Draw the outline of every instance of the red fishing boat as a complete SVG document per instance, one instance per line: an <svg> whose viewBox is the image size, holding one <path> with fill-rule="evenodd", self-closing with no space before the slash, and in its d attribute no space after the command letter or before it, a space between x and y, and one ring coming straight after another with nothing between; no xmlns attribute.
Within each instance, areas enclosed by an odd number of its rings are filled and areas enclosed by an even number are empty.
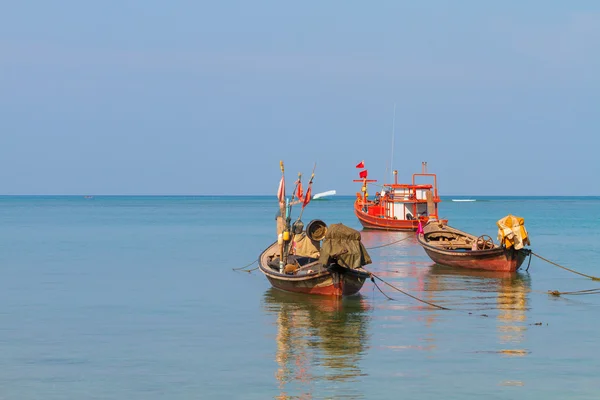
<svg viewBox="0 0 600 400"><path fill-rule="evenodd" d="M491 271L513 272L519 269L527 257L531 255L531 250L524 247L530 243L522 218L510 215L497 222L499 243L495 243L493 239L487 235L476 236L449 226L441 222L430 222L419 231L417 237L419 243L434 263L446 266Z"/></svg>
<svg viewBox="0 0 600 400"><path fill-rule="evenodd" d="M430 221L438 221L438 204L441 200L438 193L437 178L435 174L427 173L427 162L422 162L422 173L413 174L411 183L398 183L397 171L393 170L394 178L394 183L384 183L380 192L376 192L374 197L370 198L367 185L378 181L368 179L368 173L366 169L359 172L360 179L353 182L362 182L361 192L357 192L354 207L355 214L364 228L369 229L391 230L396 231L417 231L420 222L423 225ZM355 166L364 169L364 161ZM422 180L433 181L429 183L417 183Z"/></svg>
<svg viewBox="0 0 600 400"><path fill-rule="evenodd" d="M361 236L359 232L340 223L327 226L322 220L312 220L305 228L300 218L305 207L311 200L311 188L314 172L309 183L307 193L303 194L300 174L291 198L286 198L283 163L281 163L282 176L278 194L280 209L277 221L278 240L263 251L258 260L260 270L267 278L273 287L286 291L300 293L333 296L349 296L358 293L366 280L370 278L370 274L360 268L371 263L371 259L361 241ZM302 209L295 223L291 223L292 204L302 204Z"/></svg>

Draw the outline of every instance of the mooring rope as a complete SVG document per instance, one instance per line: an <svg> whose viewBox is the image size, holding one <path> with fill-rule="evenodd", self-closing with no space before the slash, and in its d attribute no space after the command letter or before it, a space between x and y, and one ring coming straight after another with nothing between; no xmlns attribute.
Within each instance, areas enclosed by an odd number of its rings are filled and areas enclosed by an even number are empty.
<svg viewBox="0 0 600 400"><path fill-rule="evenodd" d="M392 298L384 292L383 291L376 282L374 278L371 275L371 281L373 282L374 286L374 288L377 288L388 300L397 301L393 298Z"/></svg>
<svg viewBox="0 0 600 400"><path fill-rule="evenodd" d="M408 237L403 238L393 242L386 244L383 245L366 248L368 250L370 250L384 247L392 245L408 239L412 236L408 236Z"/></svg>
<svg viewBox="0 0 600 400"><path fill-rule="evenodd" d="M446 310L450 310L450 309L427 301L419 298L410 294L380 278L380 277L365 269L365 271L369 273L372 281L377 286L374 279L377 279L395 290L405 295L418 301L431 306L435 308ZM386 295L389 299L394 300L388 296ZM379 287L377 288L383 293Z"/></svg>
<svg viewBox="0 0 600 400"><path fill-rule="evenodd" d="M447 310L453 310L449 308L438 305L431 302L426 301L408 293L393 285L387 282L378 276L369 271L368 271L363 268L361 268L370 274L370 278L374 285L388 300L399 301L391 297L384 292L383 291L376 282L375 279L377 279L395 290L405 295L418 301L438 309ZM473 312L469 312L464 310L456 310L455 308L454 311L459 311L466 312L470 315L473 315ZM488 317L488 314L479 314L479 316L484 317Z"/></svg>
<svg viewBox="0 0 600 400"><path fill-rule="evenodd" d="M244 269L252 265L258 261L259 260L254 260L254 261L242 267L238 268L231 268L235 271L249 272L249 273L257 269L259 268L257 267L254 268L249 270Z"/></svg>
<svg viewBox="0 0 600 400"><path fill-rule="evenodd" d="M568 271L588 278L594 280L600 281L600 278L582 273L571 269L551 261L537 254L537 253L532 252L530 253L541 259L551 264Z"/></svg>
<svg viewBox="0 0 600 400"><path fill-rule="evenodd" d="M596 289L591 289L575 291L561 292L557 290L549 291L547 293L557 297L563 295L577 295L596 294L600 294L600 288L594 288Z"/></svg>

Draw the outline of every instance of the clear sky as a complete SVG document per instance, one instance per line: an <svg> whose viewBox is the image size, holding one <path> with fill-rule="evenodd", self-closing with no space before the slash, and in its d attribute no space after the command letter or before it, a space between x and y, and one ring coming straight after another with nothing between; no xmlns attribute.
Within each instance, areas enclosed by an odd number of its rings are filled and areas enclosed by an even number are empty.
<svg viewBox="0 0 600 400"><path fill-rule="evenodd" d="M600 1L372 1L126 1L5 1L0 7L0 194L276 194L280 174L279 159L284 159L289 187L299 171L307 182L313 163L317 163L314 192L336 189L340 195L356 193L357 163L364 159L370 178L383 179L390 160L404 182L427 160L430 172L437 172L441 195L600 195ZM396 108L394 145L392 150L393 104Z"/></svg>

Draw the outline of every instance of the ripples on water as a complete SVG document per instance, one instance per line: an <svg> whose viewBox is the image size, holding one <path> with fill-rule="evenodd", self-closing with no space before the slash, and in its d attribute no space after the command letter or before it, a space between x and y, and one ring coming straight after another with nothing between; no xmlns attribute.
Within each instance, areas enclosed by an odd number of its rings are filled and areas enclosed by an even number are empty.
<svg viewBox="0 0 600 400"><path fill-rule="evenodd" d="M101 198L0 198L0 263L4 275L0 282L0 398L33 399L107 398L116 399L364 399L412 398L595 399L600 391L598 372L598 296L550 298L545 291L591 289L598 283L574 276L534 259L530 271L507 274L452 269L431 264L412 234L362 231L362 238L374 261L368 268L394 286L423 299L452 310L433 309L383 285L379 285L392 300L388 300L368 281L358 296L342 299L296 295L272 290L262 274L231 271L253 260L274 238L274 206L272 197L226 198ZM524 217L536 252L558 262L597 276L600 200L534 199L443 203L442 213L461 229L494 235L495 221L510 212ZM360 229L351 211L352 198L310 203L303 221L320 218L329 224L339 222Z"/></svg>
<svg viewBox="0 0 600 400"><path fill-rule="evenodd" d="M313 297L287 293L274 289L268 289L263 298L265 311L275 317L275 326L277 333L275 338L277 369L275 376L279 384L281 398L287 398L290 384L294 391L307 395L324 381L343 382L357 382L356 378L364 374L360 368L360 360L368 345L369 304L359 295L344 299ZM345 395L350 395L354 390L347 386Z"/></svg>
<svg viewBox="0 0 600 400"><path fill-rule="evenodd" d="M311 398L311 392L339 398L370 398L371 390L363 385L372 379L368 375L381 373L393 380L428 381L434 372L421 358L435 360L438 351L445 352L444 343L468 340L473 344L459 351L470 357L479 354L495 354L501 357L524 357L530 352L524 342L529 323L527 318L530 277L528 273L504 273L452 269L439 265L431 265L425 260L415 262L397 256L415 251L413 235L363 232L365 246L372 247L406 237L399 248L383 250L377 264L367 268L391 284L425 300L451 309L450 311L436 310L410 299L384 285L379 286L395 300L387 300L370 284L366 284L359 296L341 299L325 298L286 293L269 288L263 296L264 309L272 318L275 331L277 370L275 375L280 391L280 398ZM498 376L495 383L504 386L520 386L522 381ZM463 330L476 329L477 336ZM327 391L333 385L337 390ZM406 353L413 353L407 360ZM491 330L493 337L486 336Z"/></svg>

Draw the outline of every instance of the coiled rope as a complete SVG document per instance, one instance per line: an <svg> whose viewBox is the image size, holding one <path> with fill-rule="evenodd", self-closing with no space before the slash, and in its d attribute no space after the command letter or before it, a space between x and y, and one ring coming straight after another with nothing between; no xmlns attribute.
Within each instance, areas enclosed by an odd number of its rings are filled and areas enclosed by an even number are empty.
<svg viewBox="0 0 600 400"><path fill-rule="evenodd" d="M547 259L534 252L530 253L541 259L551 264L568 271L588 278L596 281L600 281L600 278L590 275L585 274L566 267L554 262Z"/></svg>

